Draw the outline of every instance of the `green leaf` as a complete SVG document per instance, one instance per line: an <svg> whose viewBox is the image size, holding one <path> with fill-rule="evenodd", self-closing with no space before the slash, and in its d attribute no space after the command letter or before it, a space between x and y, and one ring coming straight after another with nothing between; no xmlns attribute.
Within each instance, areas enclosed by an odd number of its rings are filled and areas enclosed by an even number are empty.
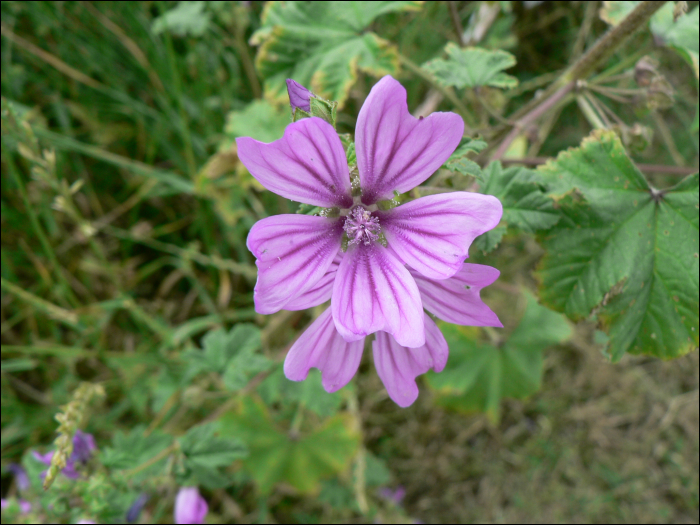
<svg viewBox="0 0 700 525"><path fill-rule="evenodd" d="M237 137L250 137L268 143L276 140L282 137L286 127L290 122L288 114L265 100L257 100L252 102L242 110L229 112L227 116L224 132L226 136L220 148L225 148L231 145Z"/></svg>
<svg viewBox="0 0 700 525"><path fill-rule="evenodd" d="M285 79L293 78L319 96L338 103L339 108L343 107L352 86L355 82L359 71L378 77L388 74L396 74L398 70L398 55L395 47L375 34L366 30L374 19L385 13L420 9L422 2L408 1L348 2L291 2L268 2L262 15L263 25L252 37L252 42L261 45L256 58L256 67L263 78L266 98L286 102L287 98Z"/></svg>
<svg viewBox="0 0 700 525"><path fill-rule="evenodd" d="M247 450L238 438L224 438L216 436L216 430L214 422L193 427L179 439L180 447L188 461L209 468L227 467L236 460L247 456Z"/></svg>
<svg viewBox="0 0 700 525"><path fill-rule="evenodd" d="M487 253L495 248L500 242L502 237L506 232L506 227L512 227L528 233L534 233L541 230L547 230L556 224L560 216L554 208L552 200L544 193L539 184L540 178L538 173L523 167L512 166L504 170L500 162L495 161L488 165L484 171L485 184L481 188L480 193L496 196L503 204L503 217L498 227L477 238L475 247Z"/></svg>
<svg viewBox="0 0 700 525"><path fill-rule="evenodd" d="M480 180L483 180L483 175L481 167L475 162L469 159L468 155L473 153L477 154L487 147L486 142L476 139L467 139L464 143L458 147L445 163L443 167L451 171L460 173L463 175L470 175Z"/></svg>
<svg viewBox="0 0 700 525"><path fill-rule="evenodd" d="M698 175L692 175L672 189L660 191L651 188L626 154L617 135L611 132L594 132L579 148L562 153L539 170L558 206L563 219L541 240L546 252L539 269L540 295L543 302L575 319L598 318L602 328L610 337L608 351L615 361L626 352L650 354L667 358L679 356L698 346Z"/></svg>
<svg viewBox="0 0 700 525"><path fill-rule="evenodd" d="M145 433L145 426L136 426L128 434L118 431L114 434L112 446L100 450L100 460L105 467L115 469L132 469L150 460L172 444L173 438L156 430L147 435ZM157 475L164 468L167 457L137 473L132 479L141 480Z"/></svg>
<svg viewBox="0 0 700 525"><path fill-rule="evenodd" d="M339 391L332 393L327 393L322 387L322 377L320 371L315 369L311 369L306 380L299 382L288 380L284 375L283 369L281 365L258 386L258 392L268 406L281 401L286 406L302 403L305 408L312 411L321 417L328 417L334 415L339 409L342 402L342 395Z"/></svg>
<svg viewBox="0 0 700 525"><path fill-rule="evenodd" d="M344 413L329 419L320 427L300 436L279 430L271 419L264 405L249 398L244 398L238 410L227 413L220 421L221 432L226 435L235 435L245 442L250 452L248 457L243 460L244 467L257 483L260 491L264 494L270 493L276 483L285 482L302 492L309 493L316 489L320 480L342 472L347 468L359 444L359 439L353 428L352 420Z"/></svg>
<svg viewBox="0 0 700 525"><path fill-rule="evenodd" d="M501 71L516 65L516 58L511 54L501 50L489 50L475 47L461 48L452 43L448 43L445 48L448 58L444 59L437 58L426 63L423 67L441 84L458 88L472 88L480 86L488 86L507 89L517 86L519 80Z"/></svg>
<svg viewBox="0 0 700 525"><path fill-rule="evenodd" d="M159 34L166 31L178 36L191 36L198 37L203 35L207 30L211 21L211 13L205 12L206 2L202 1L180 1L177 6L155 19L152 25L152 33Z"/></svg>
<svg viewBox="0 0 700 525"><path fill-rule="evenodd" d="M236 460L244 458L247 454L247 450L240 440L234 437L226 439L215 435L216 423L210 423L193 427L183 436L179 440L180 448L185 457L184 465L188 474L194 478L194 482L212 488L220 488L230 484L229 477L221 473L219 469L228 466ZM183 484L192 482L185 477Z"/></svg>
<svg viewBox="0 0 700 525"><path fill-rule="evenodd" d="M230 360L223 375L223 382L227 389L231 391L236 391L244 388L253 377L260 372L266 370L272 366L272 362L264 356L252 350L241 351Z"/></svg>
<svg viewBox="0 0 700 525"><path fill-rule="evenodd" d="M471 334L472 330L454 325L440 324L450 349L450 357L444 370L438 374L430 372L427 377L427 382L438 394L437 404L460 411L483 411L494 423L500 419L500 400L505 397L523 399L540 389L542 374L542 350L565 340L571 335L571 328L563 316L539 305L534 297L526 293L527 306L522 319L507 341L499 348L478 343Z"/></svg>

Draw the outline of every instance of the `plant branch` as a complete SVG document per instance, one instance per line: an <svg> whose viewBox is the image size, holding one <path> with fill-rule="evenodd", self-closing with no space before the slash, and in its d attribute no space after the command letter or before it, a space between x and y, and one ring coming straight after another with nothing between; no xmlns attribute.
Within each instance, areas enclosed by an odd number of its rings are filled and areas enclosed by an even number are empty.
<svg viewBox="0 0 700 525"><path fill-rule="evenodd" d="M455 32L457 36L457 40L461 48L465 46L464 36L463 38L464 33L458 11L456 1L449 1L447 2L451 18Z"/></svg>
<svg viewBox="0 0 700 525"><path fill-rule="evenodd" d="M505 137L493 155L493 159L500 159L507 150L509 146L522 130L531 124L575 88L577 81L587 77L623 43L646 23L654 13L660 9L666 2L662 1L645 1L640 4L623 20L604 35L582 56L573 64L554 82L548 87L542 95L515 113L509 120L517 120L513 128Z"/></svg>

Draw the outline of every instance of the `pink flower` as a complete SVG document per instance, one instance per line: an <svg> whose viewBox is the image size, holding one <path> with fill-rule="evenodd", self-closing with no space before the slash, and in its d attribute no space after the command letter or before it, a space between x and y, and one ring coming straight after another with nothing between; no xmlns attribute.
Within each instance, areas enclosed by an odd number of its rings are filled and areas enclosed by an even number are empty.
<svg viewBox="0 0 700 525"><path fill-rule="evenodd" d="M263 219L253 226L246 245L256 257L259 273L254 295L257 312L269 315L281 309L299 309L317 305L319 300L331 299L331 313L316 320L339 335L338 346L357 354L366 335L381 331L374 347L417 348L432 345L435 330L425 318L418 282L447 279L459 272L473 239L498 225L503 210L499 200L491 196L459 192L423 197L389 210L380 211L378 203L421 184L446 161L462 139L464 123L455 113L434 113L418 120L408 113L405 89L389 75L374 85L359 114L355 136L358 177L352 184L343 146L332 126L318 118L307 118L288 125L282 138L267 145L250 138L237 138L238 156L254 177L267 189L292 200L334 210L324 216L280 215ZM339 377L330 382L324 383L336 385L342 382ZM347 251L342 251L343 238L347 238Z"/></svg>
<svg viewBox="0 0 700 525"><path fill-rule="evenodd" d="M196 487L182 487L179 491L176 497L174 512L175 524L199 524L203 523L205 517L208 512L208 504L201 496Z"/></svg>
<svg viewBox="0 0 700 525"><path fill-rule="evenodd" d="M336 328L329 308L316 319L294 344L287 355L284 365L285 374L290 380L299 381L305 380L311 367L322 370L322 383L326 391L333 392L345 386L353 377L359 366L364 346L364 339L347 342ZM419 393L415 378L431 369L437 372L442 371L448 359L448 346L441 332L430 316L424 313L421 322L426 334L426 344L417 348L408 348L399 344L394 337L385 332L378 332L372 345L375 367L391 399L402 407L407 407L415 401ZM499 270L488 266L465 263L453 277L445 280L428 279L411 269L407 270L415 278L424 307L439 318L452 323L475 326L502 326L496 315L480 300L480 290L495 281L499 275ZM328 283L317 292L318 296L328 295L333 283Z"/></svg>

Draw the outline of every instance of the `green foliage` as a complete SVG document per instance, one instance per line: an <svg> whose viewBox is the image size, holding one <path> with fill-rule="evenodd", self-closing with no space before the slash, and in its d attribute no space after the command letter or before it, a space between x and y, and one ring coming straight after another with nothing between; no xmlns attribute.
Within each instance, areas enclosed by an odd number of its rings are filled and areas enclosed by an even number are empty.
<svg viewBox="0 0 700 525"><path fill-rule="evenodd" d="M485 182L480 189L480 193L496 196L501 202L503 206L503 215L500 225L477 238L475 242L475 247L487 253L496 248L509 227L528 233L535 233L542 230L547 230L556 224L560 217L554 208L552 200L544 194L540 186L540 177L538 173L523 167L514 166L504 169L499 161L491 163L484 171Z"/></svg>
<svg viewBox="0 0 700 525"><path fill-rule="evenodd" d="M224 131L226 137L221 147L225 147L235 142L235 138L246 136L268 143L277 140L282 137L284 131L290 120L286 112L265 100L256 100L247 105L243 110L230 112L227 116Z"/></svg>
<svg viewBox="0 0 700 525"><path fill-rule="evenodd" d="M693 175L669 190L658 190L651 187L627 156L618 137L610 132L598 132L583 141L581 147L563 153L539 170L562 216L556 227L541 238L547 252L538 271L541 298L544 302L573 319L597 318L610 339L608 352L615 361L626 352L651 354L661 357L674 357L688 352L698 346L698 175Z"/></svg>
<svg viewBox="0 0 700 525"><path fill-rule="evenodd" d="M483 181L483 173L481 167L475 162L467 157L471 154L478 154L488 146L484 141L476 139L466 139L455 151L444 164L443 167L453 172L459 173L463 175L469 175Z"/></svg>
<svg viewBox="0 0 700 525"><path fill-rule="evenodd" d="M366 29L376 18L385 13L420 9L421 2L405 1L356 2L270 2L266 5L262 26L253 36L253 42L261 45L255 63L264 81L266 97L272 100L286 100L285 79L292 78L323 98L337 102L339 108L344 107L350 89L354 84L360 71L379 77L388 74L395 74L398 69L398 56L396 47Z"/></svg>
<svg viewBox="0 0 700 525"><path fill-rule="evenodd" d="M236 391L246 386L254 375L269 368L272 363L264 356L258 352L261 346L260 331L256 326L249 324L238 324L227 332L223 329L219 329L208 332L202 340L203 350L191 350L185 354L188 364L187 376L191 378L201 372L214 372L223 375L223 383L229 391Z"/></svg>
<svg viewBox="0 0 700 525"><path fill-rule="evenodd" d="M260 384L257 390L266 405L270 406L280 402L285 407L296 407L298 404L322 417L328 417L334 415L339 409L342 402L342 395L340 391L329 394L323 389L321 373L315 369L311 370L306 380L301 382L290 381L285 376L281 365Z"/></svg>
<svg viewBox="0 0 700 525"><path fill-rule="evenodd" d="M446 367L440 374L428 373L427 382L437 393L437 403L448 408L463 411L483 411L496 424L500 418L500 400L505 397L522 399L536 392L541 387L542 371L542 353L544 349L568 339L572 330L564 317L539 305L534 297L526 294L527 306L520 322L509 338L497 347L489 344L480 344L474 337L473 331L454 325L440 324L450 349L450 356Z"/></svg>
<svg viewBox="0 0 700 525"><path fill-rule="evenodd" d="M231 484L231 480L221 472L221 469L228 467L236 460L243 458L247 455L247 449L237 438L230 436L224 438L215 435L216 429L216 423L209 423L193 427L183 436L178 440L181 450L184 455L184 466L186 473L181 481L181 485L201 485L212 489L224 487Z"/></svg>
<svg viewBox="0 0 700 525"><path fill-rule="evenodd" d="M203 35L209 28L211 21L211 14L205 11L206 5L206 1L180 1L177 6L155 19L151 28L156 35L166 31L178 36L189 36L198 37Z"/></svg>
<svg viewBox="0 0 700 525"><path fill-rule="evenodd" d="M139 425L127 433L120 431L115 432L112 441L112 445L101 450L100 457L102 464L108 468L119 470L127 470L146 463L165 451L172 443L172 437L157 431L146 434L146 426ZM134 476L134 480L144 480L162 471L167 459L164 455L160 460L153 463Z"/></svg>
<svg viewBox="0 0 700 525"><path fill-rule="evenodd" d="M432 74L440 84L460 88L473 88L481 86L488 86L505 89L510 89L517 86L518 82L516 78L502 71L516 65L516 59L512 54L499 50L487 50L482 48L470 47L462 49L450 42L445 48L448 58L444 59L437 58L426 63L423 67Z"/></svg>
<svg viewBox="0 0 700 525"><path fill-rule="evenodd" d="M269 493L277 483L284 481L302 493L312 492L317 488L319 480L344 471L348 466L358 444L358 437L349 418L342 414L328 419L323 425L299 436L294 430L285 432L279 429L277 424L273 422L267 409L259 402L246 397L237 410L228 413L220 421L221 433L238 436L249 448L249 456L242 461L247 471L255 480L259 489L263 494Z"/></svg>

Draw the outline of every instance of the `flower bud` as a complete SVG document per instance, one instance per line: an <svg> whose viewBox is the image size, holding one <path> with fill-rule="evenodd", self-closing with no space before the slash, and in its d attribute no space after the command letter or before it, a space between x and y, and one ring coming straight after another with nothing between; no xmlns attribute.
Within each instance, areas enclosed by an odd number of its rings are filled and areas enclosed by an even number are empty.
<svg viewBox="0 0 700 525"><path fill-rule="evenodd" d="M297 82L291 79L287 79L286 81L290 104L293 114L295 113L297 108L301 109L307 113L311 111L310 101L311 97L316 97L313 93Z"/></svg>

